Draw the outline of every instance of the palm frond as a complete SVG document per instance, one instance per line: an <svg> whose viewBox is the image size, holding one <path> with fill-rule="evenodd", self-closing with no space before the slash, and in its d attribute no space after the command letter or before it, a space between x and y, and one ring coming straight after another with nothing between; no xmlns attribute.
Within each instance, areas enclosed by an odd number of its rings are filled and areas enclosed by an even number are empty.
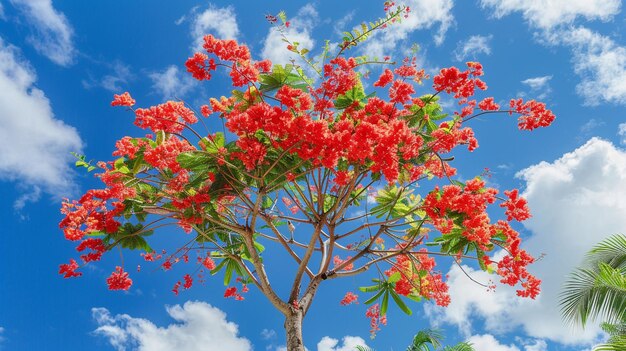
<svg viewBox="0 0 626 351"><path fill-rule="evenodd" d="M594 351L622 351L626 350L626 342L622 341L623 342L610 342L602 344L597 345L591 350Z"/></svg>
<svg viewBox="0 0 626 351"><path fill-rule="evenodd" d="M475 351L471 343L465 342L461 342L456 345L452 346L448 346L443 349L443 351Z"/></svg>
<svg viewBox="0 0 626 351"><path fill-rule="evenodd" d="M593 267L602 262L610 265L615 268L624 268L626 265L626 235L622 234L616 234L606 239L595 246L587 255L587 262Z"/></svg>
<svg viewBox="0 0 626 351"><path fill-rule="evenodd" d="M604 322L600 324L602 330L610 336L617 336L622 335L626 336L626 321L622 321L619 323L614 323L616 324Z"/></svg>
<svg viewBox="0 0 626 351"><path fill-rule="evenodd" d="M429 344L435 349L440 348L443 337L441 331L434 329L426 329L420 331L414 336L412 344L407 348L407 351L431 351Z"/></svg>
<svg viewBox="0 0 626 351"><path fill-rule="evenodd" d="M626 235L619 234L608 238L597 245L588 253L585 266L577 269L573 272L565 283L560 298L561 311L565 319L575 324L580 324L584 327L589 319L602 318L610 323L618 323L626 318Z"/></svg>
<svg viewBox="0 0 626 351"><path fill-rule="evenodd" d="M585 325L589 319L594 319L599 317L608 322L618 322L626 315L626 277L621 274L621 271L601 262L598 266L598 270L584 269L579 269L572 273L569 279L565 284L563 293L561 295L560 303L563 316L569 321Z"/></svg>
<svg viewBox="0 0 626 351"><path fill-rule="evenodd" d="M357 351L374 351L374 349L367 347L359 345L356 346Z"/></svg>

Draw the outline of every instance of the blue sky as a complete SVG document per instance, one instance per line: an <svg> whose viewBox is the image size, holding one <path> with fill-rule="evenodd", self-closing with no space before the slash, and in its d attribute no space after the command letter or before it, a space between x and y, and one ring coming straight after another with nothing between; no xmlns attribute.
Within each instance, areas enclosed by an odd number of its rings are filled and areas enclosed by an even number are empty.
<svg viewBox="0 0 626 351"><path fill-rule="evenodd" d="M325 39L337 42L340 31L382 16L382 1L255 2L157 1L106 1L0 0L0 236L0 350L9 350L201 350L281 350L283 343L282 318L254 288L242 303L222 298L224 288L219 277L177 296L169 291L184 270L165 273L147 266L132 278L135 282L129 293L108 292L104 279L120 259L111 255L86 271L81 279L64 280L57 274L58 266L75 253L58 228L60 199L99 185L91 176L73 169L70 151L81 152L96 160L110 160L114 142L125 135L140 136L129 113L109 106L113 94L129 90L143 107L177 96L196 106L228 92L225 80L219 77L207 84L196 83L185 73L184 63L201 35L210 33L223 38L234 38L249 45L255 57L288 62L288 54L263 16L285 10L292 24L287 34L316 53ZM309 350L344 351L361 342L379 350L403 350L415 332L429 326L441 327L448 341L471 340L479 351L505 351L586 350L600 335L593 324L583 332L562 325L555 300L565 275L580 261L586 249L611 234L626 231L626 37L626 20L620 0L407 0L412 15L402 23L376 35L357 50L357 54L404 56L413 43L420 45L419 62L429 72L475 59L484 64L489 93L501 102L513 97L538 98L546 101L558 117L552 127L530 133L518 132L514 120L506 115L475 120L474 127L481 147L470 155L463 154L456 165L462 177L471 178L488 166L492 171L491 185L504 189L521 187L535 216L521 227L528 251L545 257L531 268L544 282L542 295L535 301L515 299L513 290L501 287L490 293L468 280L458 267L441 267L449 275L452 303L446 310L427 304L413 307L413 317L390 310L389 325L370 341L363 305L342 307L338 303L344 291L366 283L358 278L333 282L321 290L305 322L305 343ZM489 275L465 267L478 281L489 281ZM176 240L176 231L164 232L162 241ZM275 255L267 263L282 265L282 256ZM128 268L141 261L126 255Z"/></svg>

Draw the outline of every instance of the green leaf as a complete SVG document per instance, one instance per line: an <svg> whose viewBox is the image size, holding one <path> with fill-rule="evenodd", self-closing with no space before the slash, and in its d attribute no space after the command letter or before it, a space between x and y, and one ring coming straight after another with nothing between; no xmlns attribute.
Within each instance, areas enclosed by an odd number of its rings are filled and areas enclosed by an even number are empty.
<svg viewBox="0 0 626 351"><path fill-rule="evenodd" d="M368 305L374 302L386 291L385 289L381 289L379 292L364 302L364 304Z"/></svg>
<svg viewBox="0 0 626 351"><path fill-rule="evenodd" d="M382 316L386 315L387 309L388 309L389 293L390 290L385 290L382 301L380 309L380 315Z"/></svg>
<svg viewBox="0 0 626 351"><path fill-rule="evenodd" d="M398 306L402 311L408 315L412 315L412 312L400 297L395 291L391 291L391 295L393 299Z"/></svg>
<svg viewBox="0 0 626 351"><path fill-rule="evenodd" d="M226 259L224 260L228 260L228 262L226 266L226 270L224 276L224 284L225 286L229 285L232 278L233 271L235 271L237 263L236 263L231 259Z"/></svg>
<svg viewBox="0 0 626 351"><path fill-rule="evenodd" d="M287 20L285 11L280 11L277 15L277 16L284 24Z"/></svg>
<svg viewBox="0 0 626 351"><path fill-rule="evenodd" d="M262 209L267 209L271 208L274 202L269 196L264 196L262 203Z"/></svg>
<svg viewBox="0 0 626 351"><path fill-rule="evenodd" d="M282 225L287 225L287 222L285 221L277 221L272 223L275 227L284 226ZM268 229L272 228L268 225L264 225L259 228L263 229Z"/></svg>
<svg viewBox="0 0 626 351"><path fill-rule="evenodd" d="M209 167L214 164L213 157L206 153L201 151L189 151L187 152L183 152L178 155L176 159L179 164L183 168L197 172L208 172Z"/></svg>
<svg viewBox="0 0 626 351"><path fill-rule="evenodd" d="M259 254L265 251L265 247L263 245L256 241L255 240L253 244Z"/></svg>
<svg viewBox="0 0 626 351"><path fill-rule="evenodd" d="M166 137L166 133L162 130L160 130L156 132L156 142L157 146L162 144L165 141Z"/></svg>
<svg viewBox="0 0 626 351"><path fill-rule="evenodd" d="M359 102L360 106L364 106L364 102L362 102L366 97L361 80L357 78L357 82L354 87L349 90L344 94L338 96L334 103L336 109L344 109L350 106L355 102Z"/></svg>
<svg viewBox="0 0 626 351"><path fill-rule="evenodd" d="M394 283L398 282L401 278L401 273L397 271L390 276L389 275L388 282L390 283Z"/></svg>
<svg viewBox="0 0 626 351"><path fill-rule="evenodd" d="M377 291L381 289L381 285L371 285L373 286L359 287L358 289L363 292L372 292Z"/></svg>

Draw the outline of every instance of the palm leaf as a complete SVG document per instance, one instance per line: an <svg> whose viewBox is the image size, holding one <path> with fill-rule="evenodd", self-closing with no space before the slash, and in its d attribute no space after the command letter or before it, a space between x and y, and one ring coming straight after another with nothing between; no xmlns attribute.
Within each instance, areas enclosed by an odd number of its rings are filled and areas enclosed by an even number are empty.
<svg viewBox="0 0 626 351"><path fill-rule="evenodd" d="M596 345L592 350L593 351L621 351L626 350L626 341L622 340L621 342L611 342L603 344Z"/></svg>
<svg viewBox="0 0 626 351"><path fill-rule="evenodd" d="M626 235L615 235L602 242L593 248L587 256L587 266L574 271L564 285L560 300L561 310L564 317L572 323L585 325L589 319L601 318L611 323L622 321L626 315L626 277L625 273L626 253Z"/></svg>
<svg viewBox="0 0 626 351"><path fill-rule="evenodd" d="M411 345L407 349L407 351L430 351L428 344L432 345L434 349L441 347L441 341L443 337L442 333L438 330L432 329L427 329L418 332L414 337Z"/></svg>
<svg viewBox="0 0 626 351"><path fill-rule="evenodd" d="M624 269L626 265L626 235L620 234L616 234L606 239L594 247L587 255L587 260L591 266L595 266L599 263L603 262L615 268L620 268Z"/></svg>
<svg viewBox="0 0 626 351"><path fill-rule="evenodd" d="M471 343L465 342L461 342L456 345L452 346L448 346L443 349L443 351L475 351Z"/></svg>

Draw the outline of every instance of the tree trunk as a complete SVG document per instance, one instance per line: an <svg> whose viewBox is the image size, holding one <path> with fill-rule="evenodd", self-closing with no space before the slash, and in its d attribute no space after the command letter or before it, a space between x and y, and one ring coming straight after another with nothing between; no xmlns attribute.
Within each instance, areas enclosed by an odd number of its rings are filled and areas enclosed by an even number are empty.
<svg viewBox="0 0 626 351"><path fill-rule="evenodd" d="M287 351L305 351L305 348L303 344L302 330L303 312L300 308L291 309L291 313L286 317L285 322L285 326L287 341Z"/></svg>

